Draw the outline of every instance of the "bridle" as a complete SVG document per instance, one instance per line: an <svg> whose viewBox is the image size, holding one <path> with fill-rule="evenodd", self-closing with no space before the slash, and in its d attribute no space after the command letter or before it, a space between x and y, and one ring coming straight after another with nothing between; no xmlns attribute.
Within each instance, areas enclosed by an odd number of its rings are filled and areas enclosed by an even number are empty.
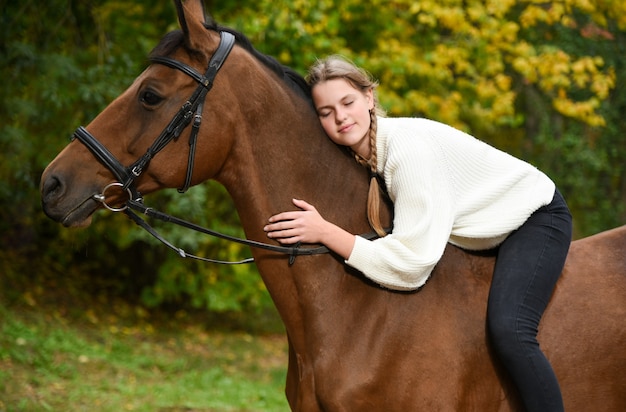
<svg viewBox="0 0 626 412"><path fill-rule="evenodd" d="M158 153L172 141L179 137L183 130L193 121L192 129L189 142L190 147L185 181L179 192L184 192L190 187L196 147L197 136L202 119L202 113L205 97L212 88L215 77L234 46L235 39L233 34L226 32L220 32L220 42L216 51L210 60L206 73L203 75L190 66L168 57L151 57L151 62L162 64L181 71L196 80L198 86L191 96L183 105L164 129L142 156L129 166L125 167L117 160L113 154L82 126L77 129L73 136L85 145L103 164L107 166L118 180L113 186L118 186L129 192L129 197L134 200L140 200L141 196L134 184L135 180L142 174L154 156Z"/></svg>
<svg viewBox="0 0 626 412"><path fill-rule="evenodd" d="M124 166L110 151L82 126L77 129L72 137L85 145L100 162L110 169L117 181L106 185L101 193L93 195L93 199L102 203L104 207L114 212L123 212L137 224L182 257L222 264L235 264L252 263L255 259L249 258L235 262L210 259L190 254L168 242L153 228L132 210L136 210L150 217L182 226L196 231L251 247L259 248L289 255L289 265L293 264L296 256L330 253L329 249L324 246L301 248L299 244L293 247L277 246L251 240L239 238L217 232L167 214L155 210L143 204L143 199L135 184L135 180L140 177L154 156L158 153L169 143L179 137L183 130L193 121L189 144L188 166L184 185L177 190L182 193L190 187L194 162L197 137L202 119L203 104L206 96L211 89L215 78L234 45L235 39L233 34L221 31L219 47L209 61L208 67L204 75L188 65L168 57L151 57L151 61L179 70L196 80L198 86L191 96L184 104L143 155L129 166ZM106 192L116 186L127 192L128 200L121 206L114 206L106 203ZM372 239L376 235L364 235Z"/></svg>

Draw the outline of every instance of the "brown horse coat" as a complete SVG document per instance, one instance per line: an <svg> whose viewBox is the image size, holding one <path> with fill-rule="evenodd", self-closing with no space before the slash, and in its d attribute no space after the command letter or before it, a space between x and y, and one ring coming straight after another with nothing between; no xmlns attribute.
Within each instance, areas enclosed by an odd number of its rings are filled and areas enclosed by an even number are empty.
<svg viewBox="0 0 626 412"><path fill-rule="evenodd" d="M450 246L425 286L417 292L399 293L378 288L333 255L300 257L289 267L286 256L253 249L258 268L286 326L289 342L289 361L286 394L293 411L508 411L521 409L514 390L491 353L485 330L486 301L495 257L472 254ZM278 69L271 70L240 38L217 78L204 106L193 184L212 178L222 183L233 197L248 239L267 241L262 229L268 217L291 207L292 196L311 201L323 216L354 233L370 232L365 215L367 172L326 138L309 104L281 77ZM559 377L567 411L626 411L626 226L573 243L564 271L540 327L539 340ZM142 154L197 85L183 73L160 65L152 65L87 127L125 166ZM92 198L113 180L112 174L78 141L71 142L44 171L41 186L44 211L52 218L68 226L87 225L93 212L102 206ZM177 2L185 46L170 41L171 56L203 72L220 39L215 31L205 29L201 2L189 0L184 6ZM167 187L181 187L187 163L187 131L157 155L136 184L143 194ZM162 99L154 105L141 98L149 91ZM111 194L110 203L124 198Z"/></svg>

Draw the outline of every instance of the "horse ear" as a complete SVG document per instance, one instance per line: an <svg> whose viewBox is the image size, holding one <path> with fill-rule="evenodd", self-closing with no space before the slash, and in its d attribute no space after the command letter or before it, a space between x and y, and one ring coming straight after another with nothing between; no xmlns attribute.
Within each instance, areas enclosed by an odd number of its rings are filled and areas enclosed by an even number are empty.
<svg viewBox="0 0 626 412"><path fill-rule="evenodd" d="M180 26L184 34L186 46L192 49L199 50L201 49L200 45L207 38L202 36L206 30L204 24L206 21L206 17L204 9L204 5L202 0L174 0L178 16Z"/></svg>

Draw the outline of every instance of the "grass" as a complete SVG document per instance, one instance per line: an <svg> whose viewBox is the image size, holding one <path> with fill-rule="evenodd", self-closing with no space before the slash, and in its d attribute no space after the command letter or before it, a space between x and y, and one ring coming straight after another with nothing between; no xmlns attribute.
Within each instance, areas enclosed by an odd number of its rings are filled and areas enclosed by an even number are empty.
<svg viewBox="0 0 626 412"><path fill-rule="evenodd" d="M14 302L0 304L0 412L19 411L148 411L152 412L233 411L288 411L284 393L284 385L287 361L286 340L283 334L254 335L239 331L214 331L196 317L180 311L165 317L156 318L142 309L119 302L113 303L102 302L79 314L67 309L67 305L43 305L26 292L21 298Z"/></svg>

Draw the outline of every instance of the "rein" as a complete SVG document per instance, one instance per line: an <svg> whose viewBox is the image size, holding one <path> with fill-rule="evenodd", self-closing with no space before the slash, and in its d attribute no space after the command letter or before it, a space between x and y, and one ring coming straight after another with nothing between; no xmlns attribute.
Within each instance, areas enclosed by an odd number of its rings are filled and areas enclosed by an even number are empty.
<svg viewBox="0 0 626 412"><path fill-rule="evenodd" d="M136 210L145 215L162 221L172 223L205 234L222 239L252 247L285 254L289 255L289 265L293 264L297 256L309 256L330 253L330 250L324 246L300 248L300 243L290 247L273 245L248 239L244 239L232 236L215 231L153 209L144 205L141 201L134 200L130 200L126 203L128 207L124 211L134 222L168 247L178 253L181 257L194 259L212 263L225 264L245 264L254 262L254 258L249 258L239 261L225 261L217 260L201 257L187 253L184 250L173 245L164 238L153 228L130 209ZM379 237L376 233L372 232L361 236L369 240Z"/></svg>
<svg viewBox="0 0 626 412"><path fill-rule="evenodd" d="M203 104L206 96L213 86L213 81L236 42L233 34L226 32L220 32L220 44L211 59L204 75L187 65L168 57L151 57L152 62L165 65L181 71L195 80L199 84L197 88L149 148L146 153L129 166L124 166L110 151L82 126L75 131L72 140L77 139L86 146L99 161L109 168L117 180L104 187L101 193L93 195L93 199L101 203L106 208L114 212L124 212L128 217L158 240L184 258L190 258L212 263L225 264L245 264L254 262L254 258L248 258L238 261L225 261L206 258L190 254L170 243L137 214L132 210L136 210L145 215L154 218L219 238L244 245L289 255L289 265L293 264L297 256L325 254L331 251L324 246L301 248L299 243L290 247L273 245L223 234L158 211L144 205L142 196L135 186L135 181L144 171L154 156L170 142L178 138L184 129L193 121L189 144L188 166L184 185L177 190L183 194L191 185L197 137L202 119ZM106 192L113 187L118 187L127 192L128 201L122 206L113 206L106 203ZM363 236L369 239L377 237L374 232Z"/></svg>

